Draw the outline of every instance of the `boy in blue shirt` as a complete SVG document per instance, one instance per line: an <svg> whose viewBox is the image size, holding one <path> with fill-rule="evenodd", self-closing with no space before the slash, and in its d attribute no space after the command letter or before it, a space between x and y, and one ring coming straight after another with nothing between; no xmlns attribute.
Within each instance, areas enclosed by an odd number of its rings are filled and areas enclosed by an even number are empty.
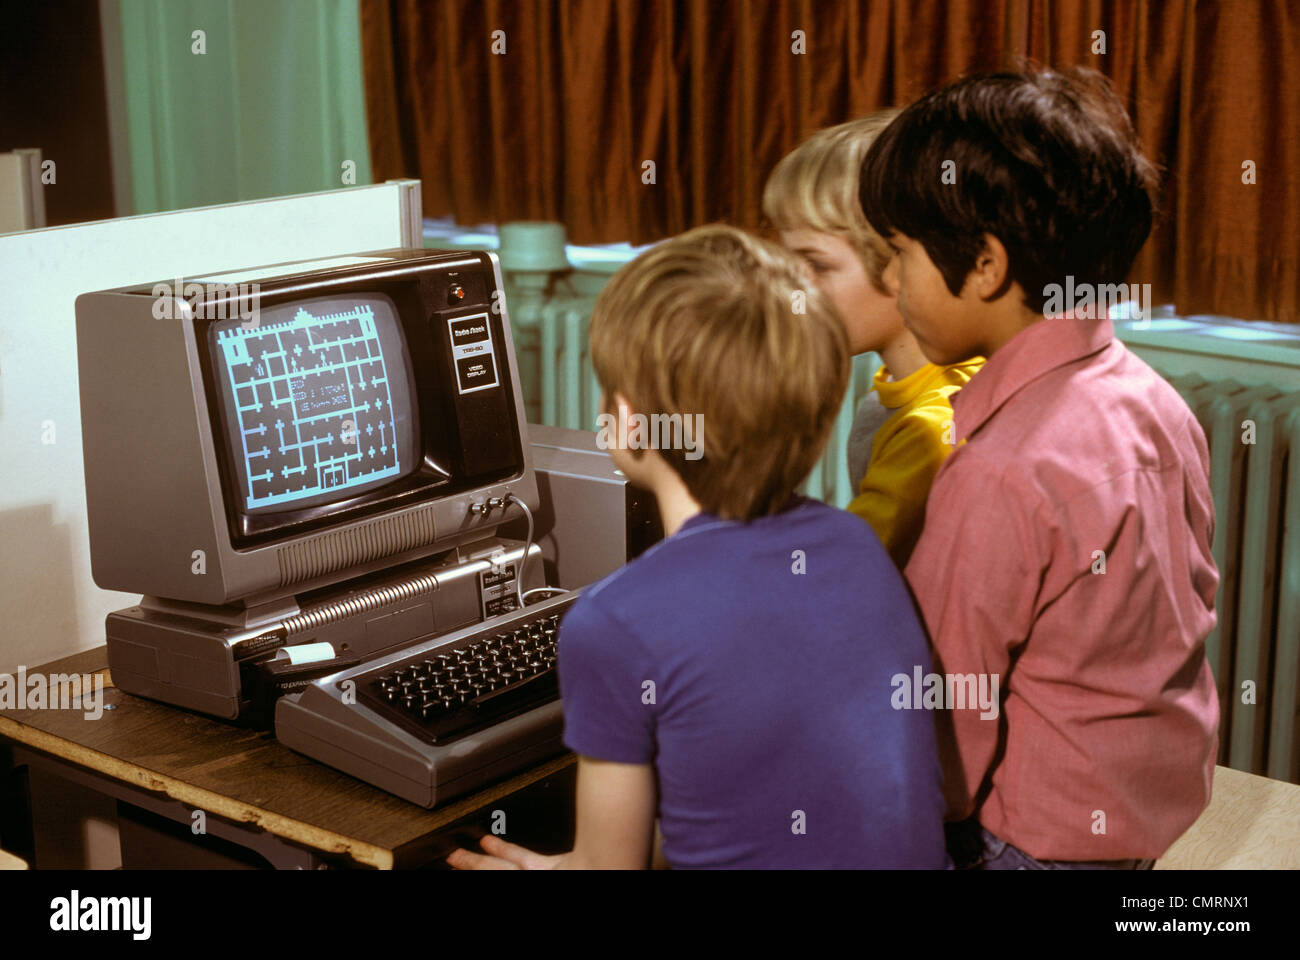
<svg viewBox="0 0 1300 960"><path fill-rule="evenodd" d="M611 280L594 309L590 339L593 363L608 403L601 436L628 479L655 492L667 539L587 591L560 626L559 663L566 745L579 754L575 848L562 856L542 856L492 836L482 839L484 855L458 850L448 860L459 868L647 867L657 859L655 821L660 820L663 860L673 867L945 868L941 783L931 714L893 708L896 677L930 670L925 639L900 576L873 531L852 515L793 493L823 449L847 383L849 359L843 326L789 253L732 228L711 225L651 248Z"/></svg>

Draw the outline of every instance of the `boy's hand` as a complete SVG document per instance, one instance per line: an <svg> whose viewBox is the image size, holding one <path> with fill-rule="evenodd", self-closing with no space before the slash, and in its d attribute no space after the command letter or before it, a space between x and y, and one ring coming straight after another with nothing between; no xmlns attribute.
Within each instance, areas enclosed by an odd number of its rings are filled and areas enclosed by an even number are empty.
<svg viewBox="0 0 1300 960"><path fill-rule="evenodd" d="M650 865L655 829L656 785L653 765L599 761L580 755L577 772L575 849L559 856L545 856L508 842L495 835L485 835L480 842L484 854L462 849L454 850L445 861L455 869L643 869Z"/></svg>
<svg viewBox="0 0 1300 960"><path fill-rule="evenodd" d="M445 859L448 864L457 870L478 870L557 869L565 855L546 856L507 842L495 835L485 835L479 843L486 854L475 853L462 848L454 851Z"/></svg>

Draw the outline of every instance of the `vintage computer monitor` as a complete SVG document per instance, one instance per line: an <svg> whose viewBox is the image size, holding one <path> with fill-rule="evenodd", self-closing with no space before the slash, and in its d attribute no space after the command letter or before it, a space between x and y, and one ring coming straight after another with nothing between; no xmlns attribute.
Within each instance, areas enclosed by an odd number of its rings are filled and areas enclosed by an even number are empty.
<svg viewBox="0 0 1300 960"><path fill-rule="evenodd" d="M115 684L125 691L226 718L268 717L277 696L420 638L452 631L511 610L521 588L542 584L541 563L526 563L526 544L496 536L498 525L539 504L499 266L493 254L389 250L330 261L294 263L83 294L76 302L80 394L92 574L100 588L143 594L140 604L107 616L108 658Z"/></svg>

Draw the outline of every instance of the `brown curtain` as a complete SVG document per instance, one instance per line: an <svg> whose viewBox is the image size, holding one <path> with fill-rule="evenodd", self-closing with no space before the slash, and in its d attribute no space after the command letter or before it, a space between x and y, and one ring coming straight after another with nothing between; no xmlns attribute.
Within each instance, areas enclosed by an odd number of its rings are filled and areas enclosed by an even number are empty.
<svg viewBox="0 0 1300 960"><path fill-rule="evenodd" d="M377 178L420 177L426 213L467 224L525 219L562 220L573 242L649 242L713 220L761 228L760 198L765 177L780 157L815 129L909 100L964 73L1013 65L1027 58L1053 66L1089 65L1108 75L1128 106L1149 153L1164 169L1161 218L1130 279L1152 283L1156 302L1175 302L1181 311L1296 322L1300 287L1300 5L1282 0L951 0L836 2L832 0L441 0L361 0L364 61L373 169ZM1095 31L1104 31L1105 54L1094 54ZM1254 185L1242 182L1245 162L1254 164ZM795 53L796 31L802 31L806 53ZM646 183L646 160L654 163L654 183Z"/></svg>

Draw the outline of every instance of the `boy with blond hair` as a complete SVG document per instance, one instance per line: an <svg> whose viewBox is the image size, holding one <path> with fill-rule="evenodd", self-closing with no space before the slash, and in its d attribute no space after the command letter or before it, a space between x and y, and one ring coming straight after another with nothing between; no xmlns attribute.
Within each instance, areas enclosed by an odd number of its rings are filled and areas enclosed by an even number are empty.
<svg viewBox="0 0 1300 960"><path fill-rule="evenodd" d="M928 492L941 463L953 451L952 408L948 399L977 372L983 360L977 357L943 365L929 362L898 311L896 298L883 279L892 251L865 219L858 195L860 166L875 137L899 112L887 110L816 132L777 164L766 183L763 200L764 212L780 232L782 244L807 260L816 282L840 314L853 355L874 350L882 359L871 393L860 403L850 435L848 455L850 479L858 493L847 508L870 523L899 567L904 567L921 531Z"/></svg>
<svg viewBox="0 0 1300 960"><path fill-rule="evenodd" d="M651 863L656 816L661 824L663 858L673 867L944 867L941 790L931 715L891 708L892 678L928 667L925 641L901 577L874 535L857 518L794 493L822 451L847 381L849 361L843 328L824 297L808 287L799 262L778 247L726 226L692 230L645 252L611 279L594 308L590 337L593 365L627 446L610 454L631 481L655 492L667 539L585 592L560 626L559 665L567 745L579 755L575 848L560 857L545 857L491 836L482 839L483 854L457 850L448 861L459 868L646 867ZM699 414L704 424L702 449L690 451L634 442L629 420ZM799 292L807 295L804 313L791 307Z"/></svg>

